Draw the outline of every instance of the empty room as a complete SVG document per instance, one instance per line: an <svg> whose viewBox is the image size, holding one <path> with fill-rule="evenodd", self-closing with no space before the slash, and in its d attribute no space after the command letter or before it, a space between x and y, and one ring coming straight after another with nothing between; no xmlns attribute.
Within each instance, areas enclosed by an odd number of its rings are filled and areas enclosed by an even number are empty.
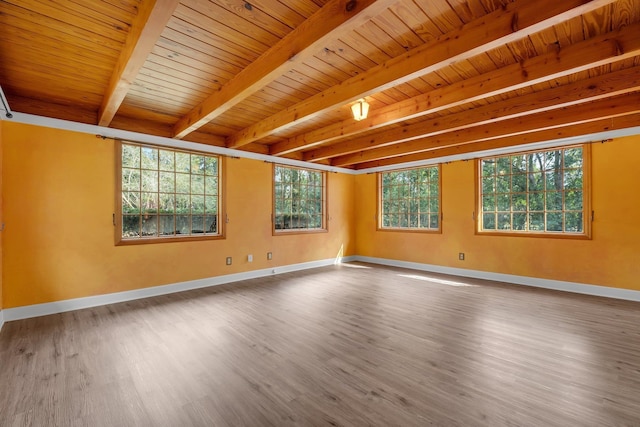
<svg viewBox="0 0 640 427"><path fill-rule="evenodd" d="M0 0L0 426L577 426L640 426L640 220L640 0Z"/></svg>

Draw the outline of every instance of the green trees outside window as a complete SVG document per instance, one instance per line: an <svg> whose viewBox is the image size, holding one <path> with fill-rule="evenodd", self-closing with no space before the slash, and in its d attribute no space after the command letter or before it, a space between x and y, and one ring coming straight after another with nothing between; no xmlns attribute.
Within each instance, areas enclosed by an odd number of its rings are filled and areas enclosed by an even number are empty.
<svg viewBox="0 0 640 427"><path fill-rule="evenodd" d="M479 159L480 177L480 212L479 221L480 231L495 232L570 234L586 234L585 203L586 186L585 177L585 149L582 145L564 148L515 154L504 156Z"/></svg>
<svg viewBox="0 0 640 427"><path fill-rule="evenodd" d="M220 189L220 160L218 156L120 142L120 163L121 225L122 239L154 238L188 236L219 235Z"/></svg>
<svg viewBox="0 0 640 427"><path fill-rule="evenodd" d="M397 229L431 230L435 231L440 229L440 166L431 166L419 168L379 173L381 199L380 204L381 213L380 228Z"/></svg>
<svg viewBox="0 0 640 427"><path fill-rule="evenodd" d="M274 165L274 231L296 230L301 231L322 230L326 229L325 211L326 207L326 172L279 165Z"/></svg>

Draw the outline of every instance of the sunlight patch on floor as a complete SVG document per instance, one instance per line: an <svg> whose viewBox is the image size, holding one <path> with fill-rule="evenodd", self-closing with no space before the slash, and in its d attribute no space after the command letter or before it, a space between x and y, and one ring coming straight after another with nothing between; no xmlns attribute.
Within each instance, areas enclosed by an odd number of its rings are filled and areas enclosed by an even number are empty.
<svg viewBox="0 0 640 427"><path fill-rule="evenodd" d="M478 286L467 283L455 281L440 279L427 276L413 275L399 274L400 277L402 277L419 280L424 281L433 282L441 284L450 286L463 287L473 287Z"/></svg>
<svg viewBox="0 0 640 427"><path fill-rule="evenodd" d="M344 264L340 264L344 267L354 268L361 269L368 269L372 268L368 266L354 264L348 263L342 263Z"/></svg>

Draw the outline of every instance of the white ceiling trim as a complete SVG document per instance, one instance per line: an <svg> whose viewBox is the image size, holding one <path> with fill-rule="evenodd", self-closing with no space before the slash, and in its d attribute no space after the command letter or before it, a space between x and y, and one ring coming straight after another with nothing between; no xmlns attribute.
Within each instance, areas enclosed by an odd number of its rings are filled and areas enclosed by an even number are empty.
<svg viewBox="0 0 640 427"><path fill-rule="evenodd" d="M616 138L635 135L640 135L640 126L588 134L575 137L563 138L502 148L448 156L387 166L357 170L324 165L221 147L135 132L57 119L10 111L6 112L13 114L11 119L4 114L0 116L0 120L10 121L38 126L96 135L97 137L126 140L188 150L193 150L233 157L244 158L286 165L354 175L358 175L406 168L417 167L456 161L461 161L516 152L549 148Z"/></svg>

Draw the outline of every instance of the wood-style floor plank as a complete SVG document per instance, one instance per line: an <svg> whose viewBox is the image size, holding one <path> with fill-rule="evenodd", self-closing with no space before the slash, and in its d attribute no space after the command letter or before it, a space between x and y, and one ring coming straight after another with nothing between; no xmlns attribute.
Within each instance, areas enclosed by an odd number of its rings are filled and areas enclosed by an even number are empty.
<svg viewBox="0 0 640 427"><path fill-rule="evenodd" d="M640 303L594 297L359 263L351 263L61 314L6 323L0 335L0 426L427 426L640 426Z"/></svg>

